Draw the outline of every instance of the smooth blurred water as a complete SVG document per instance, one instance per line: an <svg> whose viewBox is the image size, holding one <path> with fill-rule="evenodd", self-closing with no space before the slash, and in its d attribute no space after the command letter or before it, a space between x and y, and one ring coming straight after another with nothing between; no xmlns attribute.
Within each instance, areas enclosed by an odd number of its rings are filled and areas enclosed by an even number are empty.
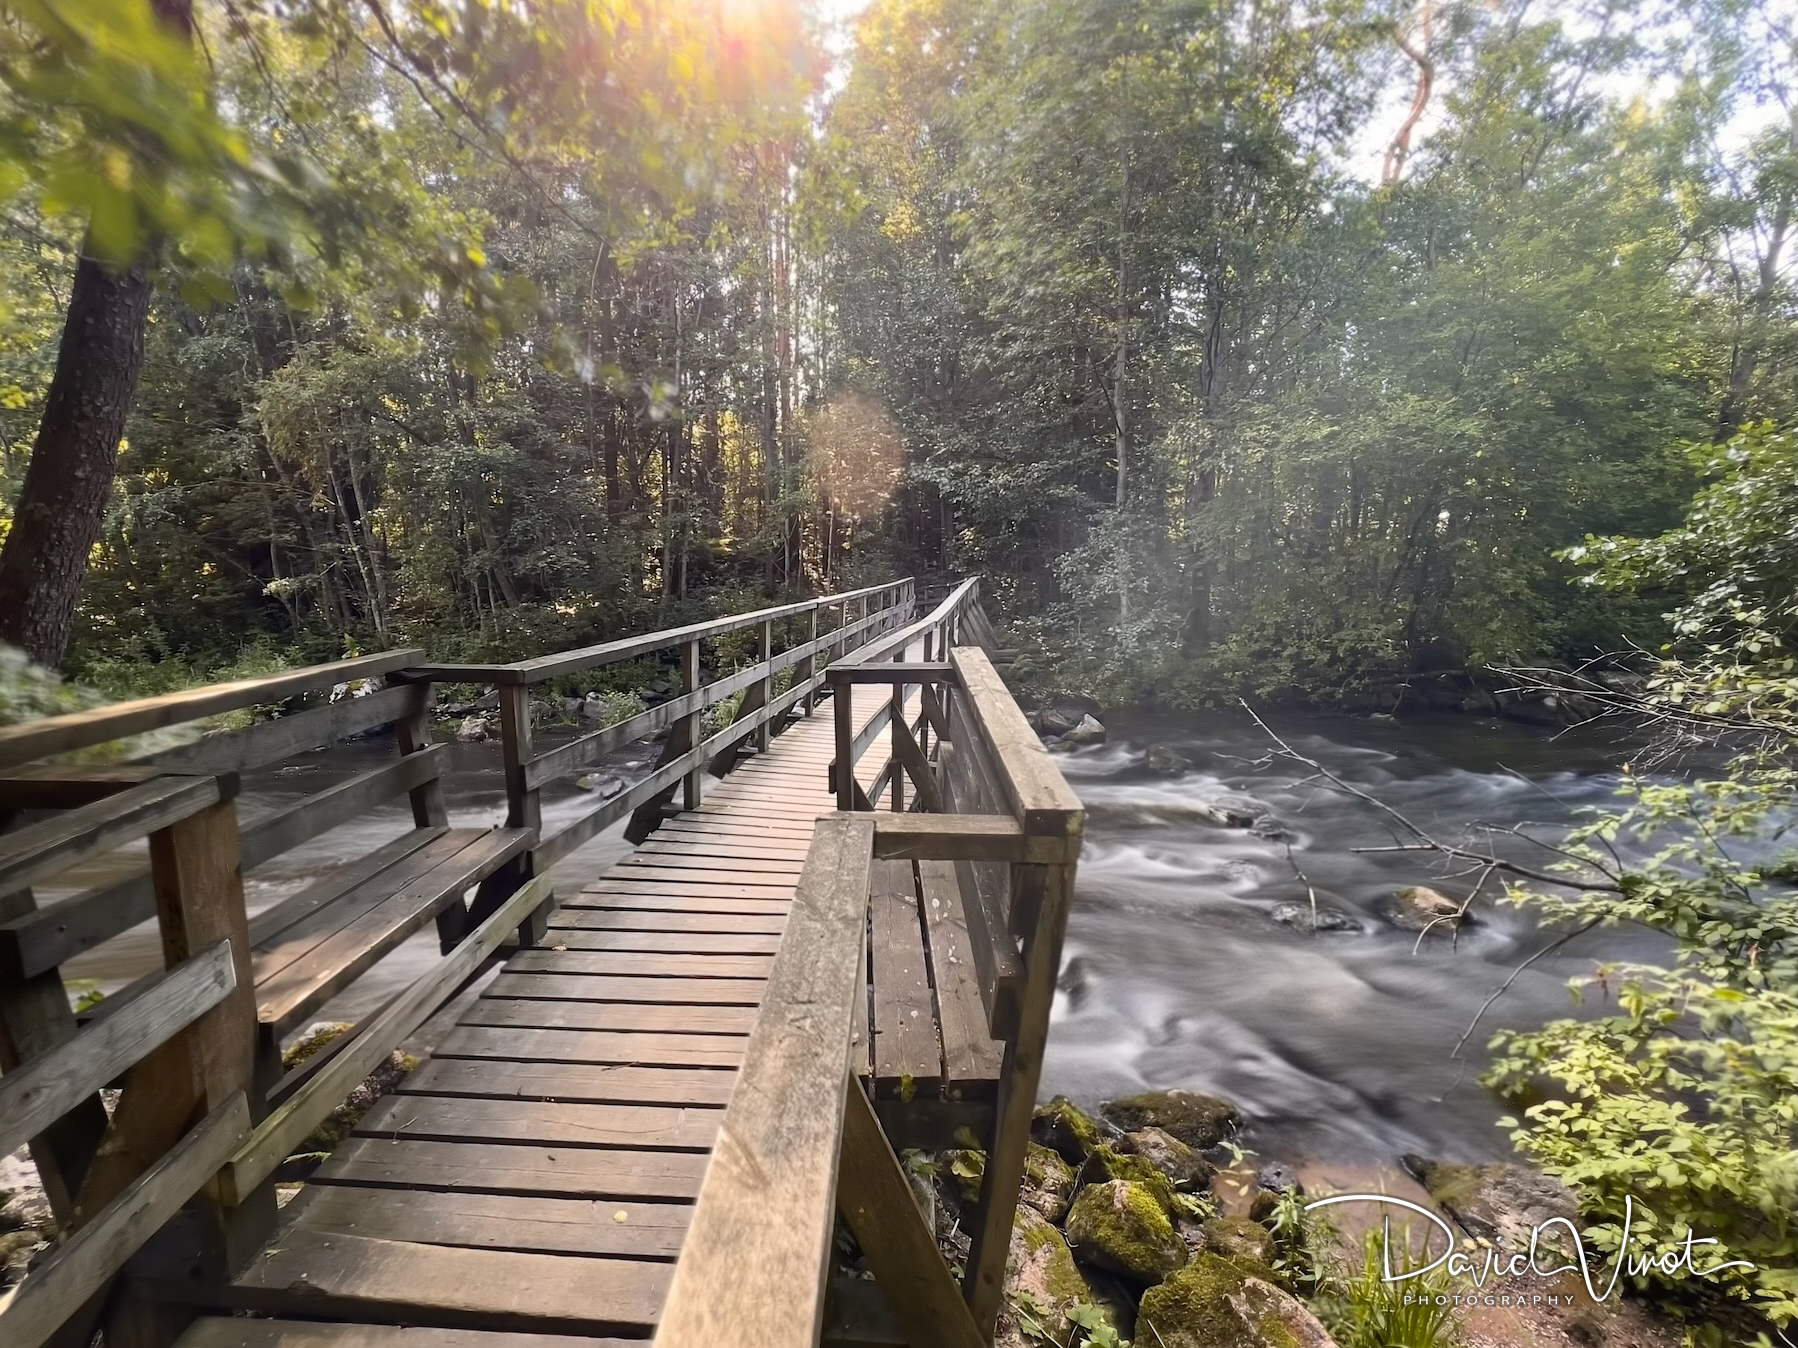
<svg viewBox="0 0 1798 1348"><path fill-rule="evenodd" d="M1475 905L1478 921L1453 940L1398 930L1379 911L1397 888L1422 883L1464 898L1478 877L1431 854L1354 852L1396 841L1378 809L1315 781L1292 759L1269 759L1270 739L1246 717L1113 717L1111 742L1057 760L1090 811L1043 1088L1086 1102L1142 1089L1184 1087L1230 1097L1252 1122L1251 1142L1287 1153L1390 1157L1408 1150L1461 1159L1503 1155L1509 1146L1493 1122L1507 1111L1477 1083L1491 1032L1569 1014L1568 980L1607 958L1655 958L1659 939L1635 929L1599 929L1535 963L1485 1015L1460 1060L1453 1050L1486 999L1524 959L1552 940L1521 910L1498 902L1495 882ZM1581 809L1613 802L1627 746L1606 733L1552 733L1456 716L1401 721L1279 714L1269 726L1304 753L1442 838L1492 844L1518 861L1543 866L1553 857L1513 837L1487 838L1481 830L1528 823L1543 842L1558 842ZM1224 789L1251 793L1270 804L1291 834L1288 844L1201 822L1189 812L1193 802ZM1295 862L1325 902L1357 918L1361 932L1302 934L1270 918L1278 904L1308 899ZM1142 762L1154 743L1170 745L1197 765L1177 780L1152 776Z"/></svg>

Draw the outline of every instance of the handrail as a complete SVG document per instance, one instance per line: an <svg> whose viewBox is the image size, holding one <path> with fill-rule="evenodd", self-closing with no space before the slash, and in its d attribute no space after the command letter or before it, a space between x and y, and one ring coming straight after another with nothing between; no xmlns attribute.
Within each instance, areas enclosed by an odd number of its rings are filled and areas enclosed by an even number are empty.
<svg viewBox="0 0 1798 1348"><path fill-rule="evenodd" d="M0 728L0 769L247 707L274 702L348 681L386 675L416 663L424 653L420 648L405 648L256 678L204 686Z"/></svg>
<svg viewBox="0 0 1798 1348"><path fill-rule="evenodd" d="M864 647L837 663L843 666L863 665L886 658L896 651L902 651L920 637L948 623L965 607L978 601L978 576L962 582L927 616L902 629Z"/></svg>
<svg viewBox="0 0 1798 1348"><path fill-rule="evenodd" d="M899 581L685 625L517 662L501 664L423 664L408 671L408 677L437 682L462 682L506 685L529 684L618 662L673 646L715 637L891 591L896 592L911 582Z"/></svg>

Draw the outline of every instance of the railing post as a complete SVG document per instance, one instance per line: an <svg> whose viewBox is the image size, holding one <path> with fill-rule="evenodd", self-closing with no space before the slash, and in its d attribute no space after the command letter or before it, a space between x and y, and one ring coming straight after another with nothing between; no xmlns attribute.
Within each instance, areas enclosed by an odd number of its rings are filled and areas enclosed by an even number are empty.
<svg viewBox="0 0 1798 1348"><path fill-rule="evenodd" d="M526 785L525 769L534 756L529 684L503 684L499 689L503 757L508 809L506 827L542 829L540 791Z"/></svg>
<svg viewBox="0 0 1798 1348"><path fill-rule="evenodd" d="M697 710L679 719L672 730L670 746L690 751L703 740L703 712ZM681 652L681 690L683 695L697 692L701 684L700 644L697 639L683 644ZM684 809L689 811L699 808L703 799L703 764L696 762L683 778L682 797Z"/></svg>
<svg viewBox="0 0 1798 1348"><path fill-rule="evenodd" d="M837 807L839 811L852 811L856 808L855 791L854 736L852 682L844 680L834 683L832 700L834 716Z"/></svg>
<svg viewBox="0 0 1798 1348"><path fill-rule="evenodd" d="M816 676L817 664L816 644L819 636L819 610L822 603L815 603L809 612L809 628L807 643L809 652L802 663L800 672L795 675L810 685ZM805 717L810 718L814 711L816 696L816 688L809 688L802 700Z"/></svg>
<svg viewBox="0 0 1798 1348"><path fill-rule="evenodd" d="M760 706L764 709L771 705L774 697L774 680L770 666L773 652L773 625L771 620L764 620L760 626L759 654L763 675L760 681ZM758 752L766 752L769 747L772 729L772 719L764 719L753 733L755 746Z"/></svg>
<svg viewBox="0 0 1798 1348"><path fill-rule="evenodd" d="M904 809L904 783L905 771L902 760L901 739L906 733L904 713L905 701L905 684L896 682L890 685L891 707L890 737L891 745L890 774L891 810L901 813ZM903 663L906 653L902 645L892 658L894 663Z"/></svg>

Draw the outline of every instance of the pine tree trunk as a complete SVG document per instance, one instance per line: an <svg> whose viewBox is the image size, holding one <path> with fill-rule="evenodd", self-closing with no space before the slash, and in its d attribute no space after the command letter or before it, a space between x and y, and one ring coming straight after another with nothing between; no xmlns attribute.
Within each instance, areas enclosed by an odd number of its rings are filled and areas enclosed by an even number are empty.
<svg viewBox="0 0 1798 1348"><path fill-rule="evenodd" d="M90 552L99 535L114 480L117 453L144 361L145 335L151 286L141 267L114 271L83 252L75 274L56 367L12 526L0 551L0 641L22 648L35 662L53 669L60 666L70 638Z"/></svg>

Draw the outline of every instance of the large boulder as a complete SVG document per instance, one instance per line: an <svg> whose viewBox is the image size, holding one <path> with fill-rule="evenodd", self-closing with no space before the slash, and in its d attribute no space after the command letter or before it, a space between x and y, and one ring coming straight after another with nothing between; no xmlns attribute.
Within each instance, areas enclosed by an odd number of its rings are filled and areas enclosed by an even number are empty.
<svg viewBox="0 0 1798 1348"><path fill-rule="evenodd" d="M1019 1203L1035 1210L1048 1221L1058 1223L1065 1217L1073 1197L1076 1185L1075 1171L1056 1151L1032 1141L1027 1148Z"/></svg>
<svg viewBox="0 0 1798 1348"><path fill-rule="evenodd" d="M491 737L491 725L485 718L477 714L468 716L459 724L455 737L459 743L479 743L488 741Z"/></svg>
<svg viewBox="0 0 1798 1348"><path fill-rule="evenodd" d="M1072 1166L1079 1166L1101 1139L1098 1124L1064 1097L1058 1096L1036 1109L1032 1118L1031 1135L1033 1140L1057 1153Z"/></svg>
<svg viewBox="0 0 1798 1348"><path fill-rule="evenodd" d="M1074 1201L1065 1225L1068 1245L1080 1262L1118 1274L1139 1286L1152 1286L1186 1263L1189 1255L1159 1197L1147 1185L1126 1180L1114 1180L1084 1188Z"/></svg>
<svg viewBox="0 0 1798 1348"><path fill-rule="evenodd" d="M1328 1332L1301 1302L1245 1266L1212 1253L1201 1253L1188 1265L1145 1293L1140 1306L1135 1341L1163 1348L1337 1348Z"/></svg>
<svg viewBox="0 0 1798 1348"><path fill-rule="evenodd" d="M1021 1206L1014 1217L1006 1275L1007 1309L1002 1317L996 1342L999 1348L1018 1348L1022 1345L1040 1343L1045 1336L1057 1343L1070 1342L1076 1326L1068 1315L1082 1304L1096 1304L1095 1294L1079 1267L1060 1231L1033 1209ZM1032 1323L1019 1323L1026 1316Z"/></svg>
<svg viewBox="0 0 1798 1348"><path fill-rule="evenodd" d="M1216 1169L1196 1150L1161 1128L1151 1126L1125 1134L1116 1144L1118 1150L1134 1154L1146 1160L1169 1181L1178 1192L1196 1192L1206 1189Z"/></svg>
<svg viewBox="0 0 1798 1348"><path fill-rule="evenodd" d="M1439 890L1426 886L1410 886L1397 890L1382 908L1386 916L1395 926L1408 931L1447 934L1471 920L1469 914L1463 913L1463 905Z"/></svg>
<svg viewBox="0 0 1798 1348"><path fill-rule="evenodd" d="M1238 1262L1247 1261L1255 1264L1270 1265L1275 1255L1275 1247L1272 1235L1266 1227L1248 1218L1220 1216L1205 1220L1200 1228L1206 1250Z"/></svg>
<svg viewBox="0 0 1798 1348"><path fill-rule="evenodd" d="M1405 1166L1469 1235L1515 1250L1528 1250L1533 1232L1556 1217L1574 1223L1580 1215L1575 1195L1559 1181L1526 1166L1502 1163L1476 1165L1435 1161L1408 1154L1403 1159Z"/></svg>
<svg viewBox="0 0 1798 1348"><path fill-rule="evenodd" d="M1234 1132L1238 1121L1237 1111L1231 1103L1220 1098L1180 1089L1143 1093L1106 1102L1101 1107L1101 1117L1126 1133L1150 1127L1161 1129L1192 1148L1203 1150L1217 1145Z"/></svg>
<svg viewBox="0 0 1798 1348"><path fill-rule="evenodd" d="M1058 694L1045 699L1036 709L1028 714L1029 723L1041 735L1054 737L1065 736L1078 727L1082 720L1096 715L1100 709L1095 700L1076 694Z"/></svg>
<svg viewBox="0 0 1798 1348"><path fill-rule="evenodd" d="M1068 745L1079 747L1101 744L1106 741L1108 734L1106 727L1094 716L1087 715L1073 728L1065 733L1061 738L1061 742Z"/></svg>

